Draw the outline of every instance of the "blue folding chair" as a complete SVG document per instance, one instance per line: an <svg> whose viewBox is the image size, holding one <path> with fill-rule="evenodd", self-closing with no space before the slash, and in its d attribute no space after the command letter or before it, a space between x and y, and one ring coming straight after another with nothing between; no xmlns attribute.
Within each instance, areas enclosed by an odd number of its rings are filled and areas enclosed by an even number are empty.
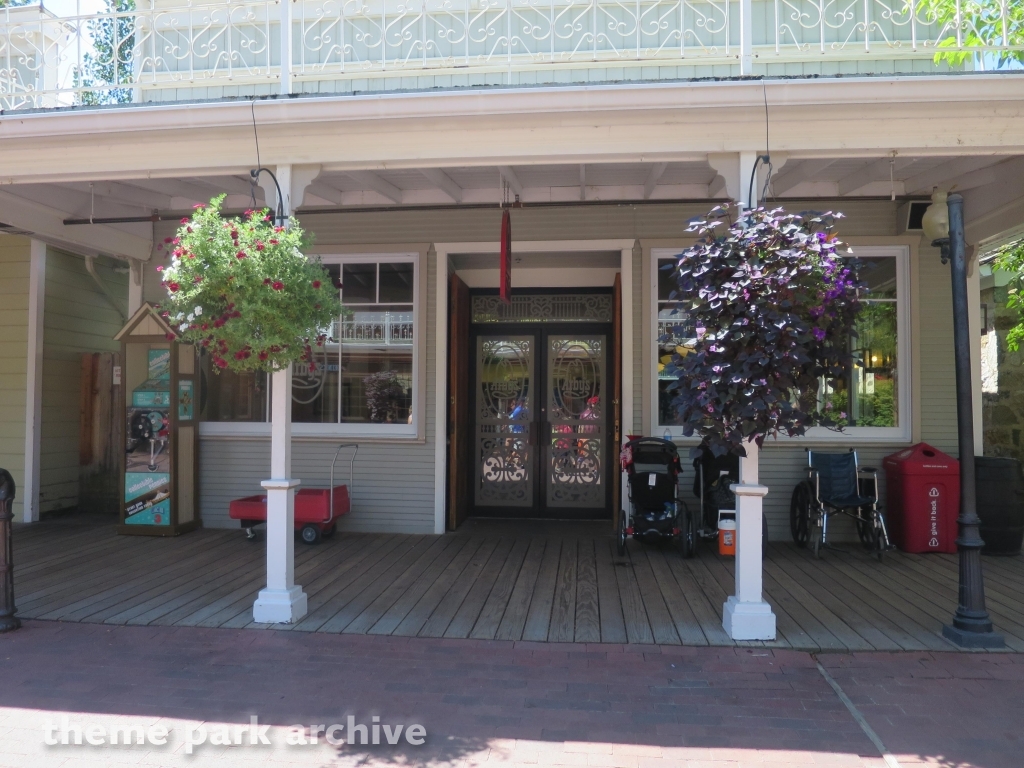
<svg viewBox="0 0 1024 768"><path fill-rule="evenodd" d="M859 467L857 452L851 449L848 453L830 453L808 450L808 478L797 485L791 498L790 519L792 536L798 546L805 547L810 544L815 557L819 557L820 549L827 545L828 518L840 513L854 518L861 542L881 560L884 552L891 547L882 512L878 507L879 498L877 470L870 467Z"/></svg>

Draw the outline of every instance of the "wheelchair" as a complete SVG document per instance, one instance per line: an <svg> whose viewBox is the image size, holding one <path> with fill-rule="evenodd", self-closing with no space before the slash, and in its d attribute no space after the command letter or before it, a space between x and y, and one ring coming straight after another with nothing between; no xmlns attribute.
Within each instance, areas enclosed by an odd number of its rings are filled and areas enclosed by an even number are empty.
<svg viewBox="0 0 1024 768"><path fill-rule="evenodd" d="M793 491L790 508L790 523L793 540L800 547L811 546L815 558L820 557L820 549L827 546L827 531L829 518L841 513L854 519L860 541L881 561L885 551L891 548L883 514L879 508L878 477L876 468L859 466L856 450L851 450L847 453L830 453L808 450L807 479L800 482Z"/></svg>

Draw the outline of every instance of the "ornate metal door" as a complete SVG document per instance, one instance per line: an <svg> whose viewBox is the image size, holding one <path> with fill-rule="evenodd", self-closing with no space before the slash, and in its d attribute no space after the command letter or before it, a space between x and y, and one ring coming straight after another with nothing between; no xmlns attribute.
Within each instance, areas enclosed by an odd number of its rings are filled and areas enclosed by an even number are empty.
<svg viewBox="0 0 1024 768"><path fill-rule="evenodd" d="M476 347L475 415L476 445L474 503L479 508L523 507L528 508L534 506L536 477L533 421L536 413L534 372L536 353L536 337L532 335L498 335L478 335Z"/></svg>
<svg viewBox="0 0 1024 768"><path fill-rule="evenodd" d="M606 377L607 339L606 335L553 334L545 336L547 356L544 397L547 417L543 427L545 500L547 506L553 508L597 509L606 506L607 491L605 473L608 386Z"/></svg>

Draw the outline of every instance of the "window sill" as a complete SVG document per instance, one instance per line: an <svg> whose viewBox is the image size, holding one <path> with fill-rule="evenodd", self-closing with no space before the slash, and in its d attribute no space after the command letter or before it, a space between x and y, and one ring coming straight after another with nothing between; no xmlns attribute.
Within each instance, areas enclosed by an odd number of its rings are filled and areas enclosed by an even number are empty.
<svg viewBox="0 0 1024 768"><path fill-rule="evenodd" d="M292 423L292 440L315 441L319 440L330 441L341 439L363 440L369 442L392 442L423 443L426 438L415 433L415 427L408 425L338 425L300 424ZM236 423L204 422L199 425L199 434L200 438L219 439L246 439L267 440L271 439L271 423Z"/></svg>
<svg viewBox="0 0 1024 768"><path fill-rule="evenodd" d="M899 428L886 428L856 427L838 432L819 427L810 429L803 437L790 437L783 435L773 439L766 440L766 444L801 447L812 445L853 445L878 444L909 445L912 439L908 432ZM670 428L673 441L686 445L698 445L701 440L696 437L684 437L681 431ZM651 436L663 437L666 427L658 427Z"/></svg>

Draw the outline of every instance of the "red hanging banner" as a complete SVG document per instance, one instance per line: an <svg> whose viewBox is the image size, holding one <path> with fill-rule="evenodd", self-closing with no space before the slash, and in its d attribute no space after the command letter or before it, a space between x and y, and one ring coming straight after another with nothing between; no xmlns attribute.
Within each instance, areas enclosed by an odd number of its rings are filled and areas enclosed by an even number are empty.
<svg viewBox="0 0 1024 768"><path fill-rule="evenodd" d="M512 256L511 249L512 239L510 215L509 209L505 208L503 212L501 230L500 275L500 299L507 304L511 304L511 268Z"/></svg>

